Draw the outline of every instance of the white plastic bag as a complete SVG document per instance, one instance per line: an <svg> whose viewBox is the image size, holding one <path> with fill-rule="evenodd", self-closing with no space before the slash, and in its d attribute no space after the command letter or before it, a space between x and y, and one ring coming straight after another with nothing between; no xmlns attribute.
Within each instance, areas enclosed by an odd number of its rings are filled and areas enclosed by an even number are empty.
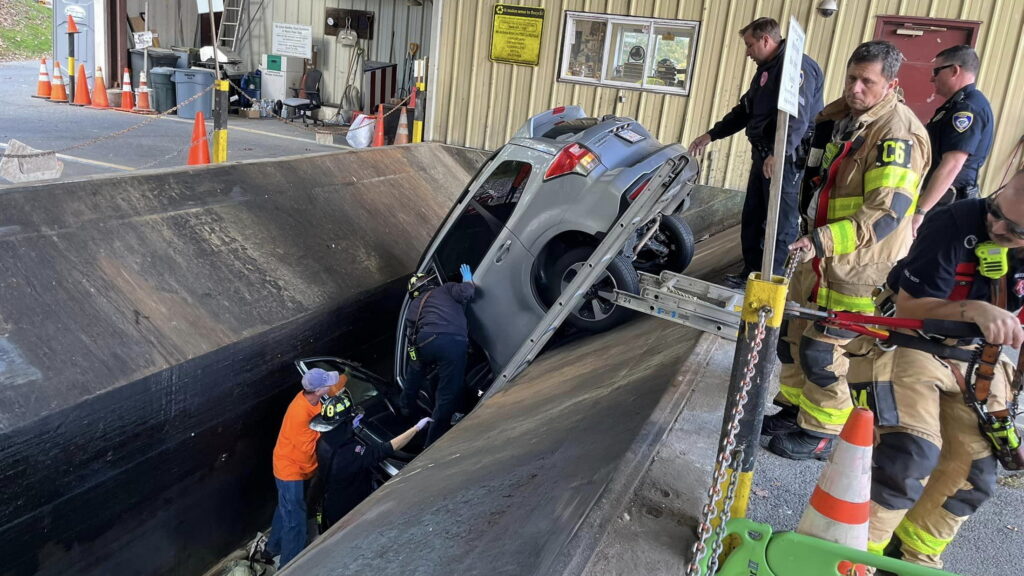
<svg viewBox="0 0 1024 576"><path fill-rule="evenodd" d="M375 120L374 117L358 114L356 119L352 123L346 136L346 139L349 145L355 148L364 148L369 146L372 140Z"/></svg>

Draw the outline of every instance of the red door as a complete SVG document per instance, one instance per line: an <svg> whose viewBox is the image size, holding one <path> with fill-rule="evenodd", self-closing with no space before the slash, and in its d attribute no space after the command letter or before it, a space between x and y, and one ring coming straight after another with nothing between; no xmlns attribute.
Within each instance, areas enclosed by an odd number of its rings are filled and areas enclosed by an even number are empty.
<svg viewBox="0 0 1024 576"><path fill-rule="evenodd" d="M933 116L935 109L943 103L942 98L934 94L934 85L930 82L935 55L947 48L963 44L975 46L981 22L898 16L878 16L874 39L889 41L901 50L906 60L900 68L899 80L908 104L922 122L926 123Z"/></svg>

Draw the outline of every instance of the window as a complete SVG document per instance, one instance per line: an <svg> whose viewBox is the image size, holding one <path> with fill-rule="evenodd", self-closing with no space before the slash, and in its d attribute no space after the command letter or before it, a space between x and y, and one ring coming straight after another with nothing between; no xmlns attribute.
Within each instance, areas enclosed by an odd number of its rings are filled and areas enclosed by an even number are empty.
<svg viewBox="0 0 1024 576"><path fill-rule="evenodd" d="M458 267L464 262L475 270L483 259L511 216L527 184L532 166L526 162L506 161L497 166L479 187L456 221L446 233L436 252L436 261L443 279L450 281L459 277Z"/></svg>
<svg viewBox="0 0 1024 576"><path fill-rule="evenodd" d="M691 21L654 19L576 12L566 12L559 80L631 89L688 95L690 89L699 23Z"/></svg>

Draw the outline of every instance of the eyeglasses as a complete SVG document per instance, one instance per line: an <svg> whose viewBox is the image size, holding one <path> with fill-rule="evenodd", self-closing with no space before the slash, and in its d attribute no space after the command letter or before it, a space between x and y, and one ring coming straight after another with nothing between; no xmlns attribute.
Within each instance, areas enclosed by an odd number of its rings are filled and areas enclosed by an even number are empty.
<svg viewBox="0 0 1024 576"><path fill-rule="evenodd" d="M957 65L955 64L946 64L946 65L935 67L932 70L932 75L933 77L937 77L942 70L955 66Z"/></svg>
<svg viewBox="0 0 1024 576"><path fill-rule="evenodd" d="M1012 235L1018 239L1024 240L1024 226L1021 225L1007 218L996 202L997 195L1003 188L999 188L991 195L985 199L986 209L988 213L997 221L1001 221L1005 223L1007 228Z"/></svg>

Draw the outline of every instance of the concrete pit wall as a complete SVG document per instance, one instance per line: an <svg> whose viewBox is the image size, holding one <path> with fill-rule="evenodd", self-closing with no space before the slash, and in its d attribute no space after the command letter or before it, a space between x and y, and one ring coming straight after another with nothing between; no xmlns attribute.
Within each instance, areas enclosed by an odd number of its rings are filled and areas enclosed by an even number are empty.
<svg viewBox="0 0 1024 576"><path fill-rule="evenodd" d="M324 353L361 355L377 341L391 340L405 275L412 270L431 235L485 156L484 152L432 144L189 169L0 190L0 487L0 574L199 574L266 522L274 500L269 456L284 407L296 389L295 357Z"/></svg>

